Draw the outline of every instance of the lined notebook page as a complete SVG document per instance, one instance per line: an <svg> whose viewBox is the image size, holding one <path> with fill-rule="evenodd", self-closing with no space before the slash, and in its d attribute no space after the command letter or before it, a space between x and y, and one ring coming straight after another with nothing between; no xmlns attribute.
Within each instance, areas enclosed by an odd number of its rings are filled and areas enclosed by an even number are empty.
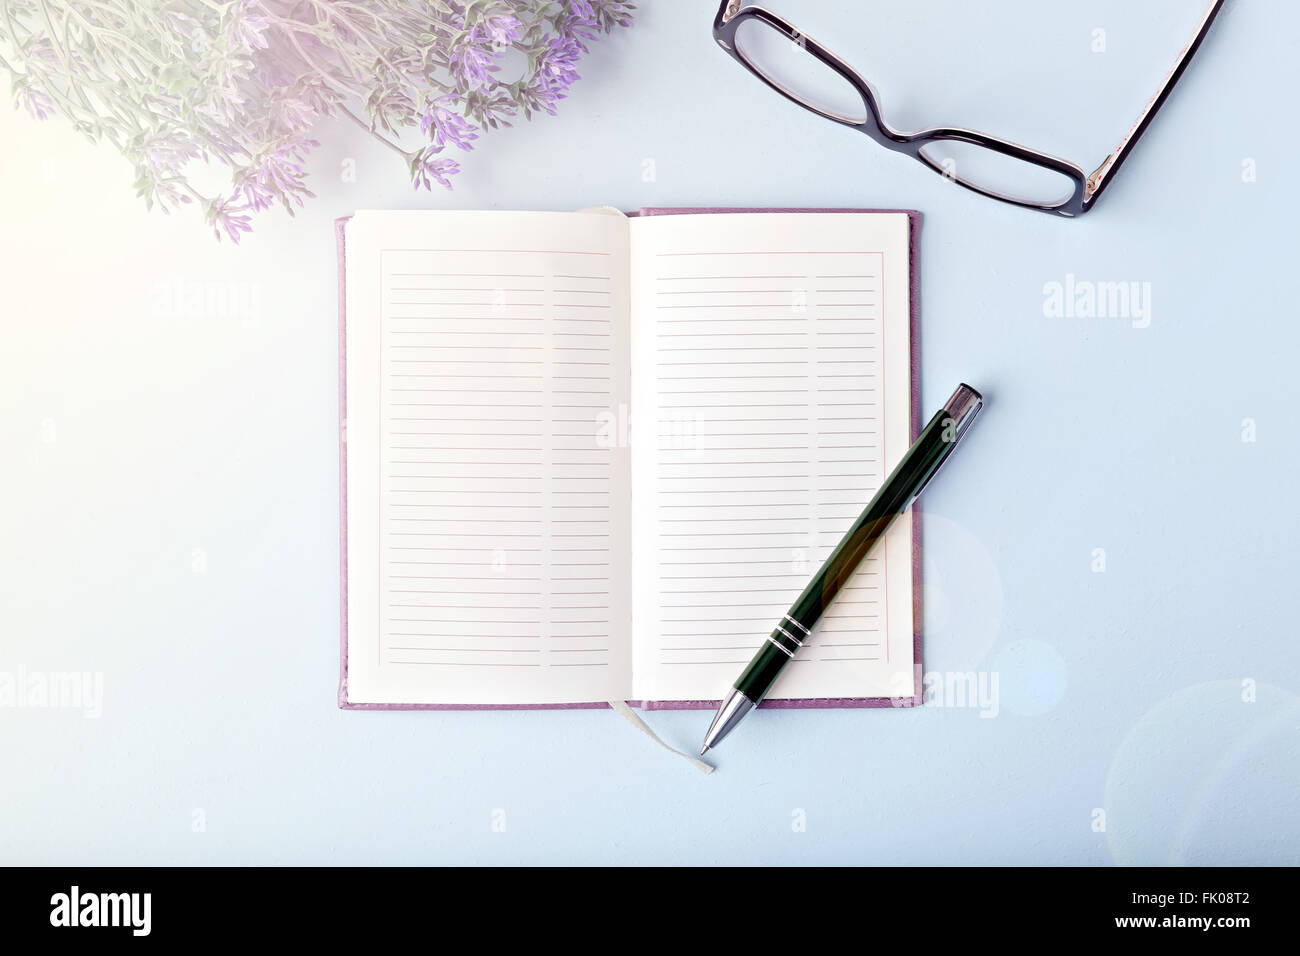
<svg viewBox="0 0 1300 956"><path fill-rule="evenodd" d="M688 700L720 698L908 448L910 411L908 218L900 214L713 214L642 218L632 222L633 390L638 436L633 448L635 645L635 692L647 700ZM911 696L913 687L910 518L903 518L861 566L768 696L776 698Z"/></svg>
<svg viewBox="0 0 1300 956"><path fill-rule="evenodd" d="M627 226L624 218L596 213L361 213L347 227L348 324L349 698L354 701L425 703L573 703L627 697L630 691L629 473L626 428L629 382Z"/></svg>

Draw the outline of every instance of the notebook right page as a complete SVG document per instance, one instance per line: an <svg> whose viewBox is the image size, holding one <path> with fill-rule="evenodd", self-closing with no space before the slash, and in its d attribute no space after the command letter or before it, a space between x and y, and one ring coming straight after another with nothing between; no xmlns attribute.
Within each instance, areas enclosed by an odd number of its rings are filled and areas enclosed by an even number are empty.
<svg viewBox="0 0 1300 956"><path fill-rule="evenodd" d="M904 213L727 213L646 217L632 220L634 694L644 701L718 700L908 449L911 417L909 219ZM912 697L914 690L911 514L896 521L822 618L804 648L774 686L768 699Z"/></svg>

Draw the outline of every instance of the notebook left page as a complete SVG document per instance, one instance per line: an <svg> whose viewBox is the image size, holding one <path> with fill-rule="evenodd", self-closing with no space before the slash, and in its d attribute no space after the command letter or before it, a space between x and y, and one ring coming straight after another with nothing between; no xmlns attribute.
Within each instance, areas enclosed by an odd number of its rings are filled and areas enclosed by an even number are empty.
<svg viewBox="0 0 1300 956"><path fill-rule="evenodd" d="M628 228L623 216L598 213L428 212L360 212L346 225L347 702L360 703L476 705L571 704L631 696L629 456L625 422L629 399Z"/></svg>

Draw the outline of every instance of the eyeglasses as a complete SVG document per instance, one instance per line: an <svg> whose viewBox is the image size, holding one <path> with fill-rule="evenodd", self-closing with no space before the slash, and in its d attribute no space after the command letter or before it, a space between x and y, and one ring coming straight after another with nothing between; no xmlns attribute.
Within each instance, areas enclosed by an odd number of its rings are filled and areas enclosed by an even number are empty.
<svg viewBox="0 0 1300 956"><path fill-rule="evenodd" d="M834 122L858 129L886 148L912 156L946 178L985 196L1055 215L1074 217L1089 212L1167 99L1195 55L1226 0L1215 0L1204 14L1198 30L1130 132L1093 173L1063 159L970 129L939 127L908 134L896 131L885 124L875 90L864 78L833 53L805 35L786 20L760 6L741 7L744 0L723 0L712 27L715 39L730 55L766 84L795 103Z"/></svg>

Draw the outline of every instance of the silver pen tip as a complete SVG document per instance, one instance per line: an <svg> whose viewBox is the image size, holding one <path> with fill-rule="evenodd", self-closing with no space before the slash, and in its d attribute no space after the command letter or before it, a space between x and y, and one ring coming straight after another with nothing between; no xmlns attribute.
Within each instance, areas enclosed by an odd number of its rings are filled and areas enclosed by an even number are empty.
<svg viewBox="0 0 1300 956"><path fill-rule="evenodd" d="M700 756L721 742L748 712L755 706L755 703L733 688L721 704L708 729L700 752Z"/></svg>

